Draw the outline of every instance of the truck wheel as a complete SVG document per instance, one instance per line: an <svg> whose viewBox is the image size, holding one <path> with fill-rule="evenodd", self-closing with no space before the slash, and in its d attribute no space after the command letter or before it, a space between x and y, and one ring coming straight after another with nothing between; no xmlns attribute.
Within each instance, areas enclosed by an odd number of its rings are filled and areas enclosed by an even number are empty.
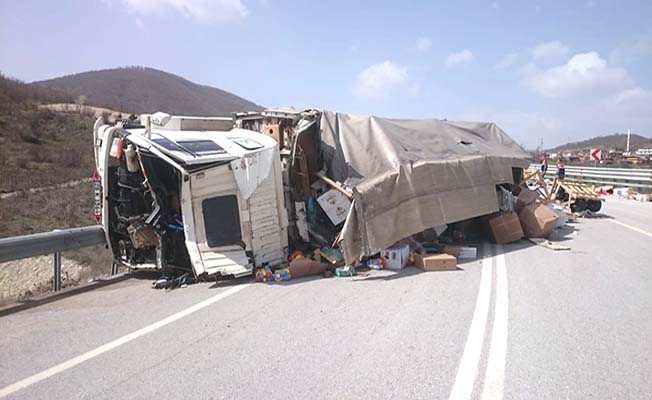
<svg viewBox="0 0 652 400"><path fill-rule="evenodd" d="M556 196L556 200L562 201L562 202L570 200L569 199L569 195L564 189L560 187L558 191Z"/></svg>
<svg viewBox="0 0 652 400"><path fill-rule="evenodd" d="M589 200L588 203L588 209L592 212L599 212L601 208L602 204L602 201L598 200Z"/></svg>
<svg viewBox="0 0 652 400"><path fill-rule="evenodd" d="M583 211L587 209L587 204L585 200L583 199L576 199L574 203L570 206L572 212L579 212Z"/></svg>

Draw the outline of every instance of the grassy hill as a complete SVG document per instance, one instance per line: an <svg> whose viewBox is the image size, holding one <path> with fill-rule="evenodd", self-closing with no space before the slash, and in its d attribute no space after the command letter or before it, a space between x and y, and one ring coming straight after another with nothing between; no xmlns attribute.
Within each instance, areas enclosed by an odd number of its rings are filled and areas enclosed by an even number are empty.
<svg viewBox="0 0 652 400"><path fill-rule="evenodd" d="M58 91L28 85L19 81L0 76L0 170L0 193L51 185L91 176L94 166L92 147L92 131L94 116L82 107L65 112L59 112L39 106L49 102L67 103L72 101L68 95Z"/></svg>
<svg viewBox="0 0 652 400"><path fill-rule="evenodd" d="M93 190L90 182L33 193L24 189L43 187L90 177L94 169L92 146L92 129L95 117L93 110L74 104L66 109L54 109L46 107L48 103L70 104L74 102L70 95L55 90L29 85L0 75L0 192L19 192L8 196L0 196L0 238L95 224L93 213ZM0 264L0 304L49 290L51 277L50 256ZM102 245L63 253L65 258L74 260L75 269L79 274L72 276L66 271L64 277L66 286L109 273L111 265L111 255Z"/></svg>
<svg viewBox="0 0 652 400"><path fill-rule="evenodd" d="M32 193L26 189L45 187L90 177L95 169L92 148L92 129L95 116L83 107L73 108L68 111L56 111L42 106L47 102L66 103L71 101L68 95L59 92L32 86L0 75L0 171L0 193L20 192L12 196L0 196L0 219L2 227L0 237L39 232L53 229L88 225L93 223L92 213L93 197L91 184L87 182L75 186Z"/></svg>
<svg viewBox="0 0 652 400"><path fill-rule="evenodd" d="M104 107L128 113L142 113L163 111L171 114L201 116L229 116L233 112L262 110L261 106L226 91L212 87L196 84L176 75L150 68L140 67L120 68L86 72L32 83L31 86L53 89L67 93L75 97L85 96L89 103L95 106Z"/></svg>
<svg viewBox="0 0 652 400"><path fill-rule="evenodd" d="M548 152L569 151L595 148L599 148L605 150L613 149L617 148L622 150L626 149L627 133L614 133L614 134L603 136L599 136L586 140L564 144L548 150ZM652 138L645 137L637 134L630 134L630 149L644 148L648 148L652 147Z"/></svg>

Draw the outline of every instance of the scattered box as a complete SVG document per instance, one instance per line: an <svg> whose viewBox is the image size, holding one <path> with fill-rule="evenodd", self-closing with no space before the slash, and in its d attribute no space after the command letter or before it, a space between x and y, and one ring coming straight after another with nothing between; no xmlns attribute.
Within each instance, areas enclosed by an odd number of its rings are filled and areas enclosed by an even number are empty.
<svg viewBox="0 0 652 400"><path fill-rule="evenodd" d="M532 204L540 197L538 192L531 190L527 188L524 188L519 192L515 208L515 210L518 214L524 208L528 205Z"/></svg>
<svg viewBox="0 0 652 400"><path fill-rule="evenodd" d="M456 259L454 256L447 254L415 254L415 260L416 266L420 269L425 271L457 270L457 265Z"/></svg>
<svg viewBox="0 0 652 400"><path fill-rule="evenodd" d="M390 269L398 270L404 268L408 261L410 253L409 245L404 245L386 249L382 252L382 256L384 260L385 264L385 268Z"/></svg>
<svg viewBox="0 0 652 400"><path fill-rule="evenodd" d="M534 203L525 207L519 214L519 218L525 236L529 238L547 238L552 232L559 217L556 213L544 205L539 203Z"/></svg>
<svg viewBox="0 0 652 400"><path fill-rule="evenodd" d="M277 124L264 124L262 129L263 133L271 137L279 143L281 143L280 126Z"/></svg>
<svg viewBox="0 0 652 400"><path fill-rule="evenodd" d="M451 255L459 259L475 259L477 256L477 249L473 247L469 247L455 246L446 245L443 249L443 253Z"/></svg>
<svg viewBox="0 0 652 400"><path fill-rule="evenodd" d="M474 247L460 247L460 253L458 257L456 258L463 259L476 259L477 257L477 249Z"/></svg>
<svg viewBox="0 0 652 400"><path fill-rule="evenodd" d="M524 236L523 230L517 214L511 210L506 212L502 212L493 217L489 218L488 222L495 242L499 244L504 244L513 242L520 239Z"/></svg>
<svg viewBox="0 0 652 400"><path fill-rule="evenodd" d="M338 190L332 189L318 197L317 201L332 222L336 226L345 220L351 205L351 202L349 198Z"/></svg>

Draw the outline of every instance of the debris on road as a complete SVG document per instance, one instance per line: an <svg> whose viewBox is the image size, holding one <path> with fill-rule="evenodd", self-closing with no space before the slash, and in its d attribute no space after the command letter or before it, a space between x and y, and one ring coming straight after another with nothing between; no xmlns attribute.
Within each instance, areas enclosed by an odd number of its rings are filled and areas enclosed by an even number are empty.
<svg viewBox="0 0 652 400"><path fill-rule="evenodd" d="M384 260L384 264L385 268L393 270L398 270L402 269L407 265L410 254L410 246L406 244L400 246L392 247L385 249L382 253L382 259Z"/></svg>
<svg viewBox="0 0 652 400"><path fill-rule="evenodd" d="M546 239L538 238L528 238L529 241L537 245L553 250L558 251L562 251L571 250L571 248L567 246L552 242Z"/></svg>
<svg viewBox="0 0 652 400"><path fill-rule="evenodd" d="M580 182L571 181L564 179L554 178L551 182L546 180L540 170L534 170L530 169L526 173L522 182L519 186L522 188L531 188L539 193L539 197L537 200L545 204L559 204L564 206L568 213L574 213L589 210L593 212L597 212L601 210L603 199L597 195L595 189Z"/></svg>
<svg viewBox="0 0 652 400"><path fill-rule="evenodd" d="M418 268L424 271L432 271L453 270L457 270L457 262L456 257L451 255L442 253L443 254L419 254L415 255L416 265Z"/></svg>
<svg viewBox="0 0 652 400"><path fill-rule="evenodd" d="M168 291L178 288L184 288L191 284L196 283L197 279L187 273L185 273L178 276L174 276L164 275L152 283L152 288L157 289L164 289Z"/></svg>
<svg viewBox="0 0 652 400"><path fill-rule="evenodd" d="M489 218L488 221L494 241L499 244L504 244L513 242L521 239L524 235L524 233L517 213L513 211L504 211Z"/></svg>
<svg viewBox="0 0 652 400"><path fill-rule="evenodd" d="M559 217L556 213L544 205L539 203L533 203L523 208L519 214L519 218L525 236L529 238L547 238L552 232Z"/></svg>
<svg viewBox="0 0 652 400"><path fill-rule="evenodd" d="M346 266L344 267L337 267L335 270L335 275L339 277L345 277L349 276L352 277L356 275L356 268L352 266Z"/></svg>

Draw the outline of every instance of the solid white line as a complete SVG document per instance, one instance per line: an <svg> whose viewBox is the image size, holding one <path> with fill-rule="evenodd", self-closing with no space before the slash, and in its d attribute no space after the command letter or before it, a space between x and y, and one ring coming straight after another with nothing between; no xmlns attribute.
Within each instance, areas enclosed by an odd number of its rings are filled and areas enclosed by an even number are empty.
<svg viewBox="0 0 652 400"><path fill-rule="evenodd" d="M0 398L5 397L15 392L28 387L52 376L65 371L82 363L118 347L165 326L202 309L223 299L249 286L249 284L239 285L227 290L157 322L119 338L115 340L55 366L17 382L0 389Z"/></svg>
<svg viewBox="0 0 652 400"><path fill-rule="evenodd" d="M624 223L616 220L614 219L606 219L606 220L611 222L622 226L647 236L652 237L652 233L646 231L641 229Z"/></svg>
<svg viewBox="0 0 652 400"><path fill-rule="evenodd" d="M498 400L503 399L505 374L505 365L508 336L508 286L506 272L506 264L501 244L496 246L496 296L492 335L482 396L482 400Z"/></svg>
<svg viewBox="0 0 652 400"><path fill-rule="evenodd" d="M485 259L483 260L482 273L475 309L464 350L461 358L456 377L449 399L452 400L465 400L469 399L472 393L482 349L485 333L490 300L492 280L492 266L494 257L486 258L490 253L490 249L489 245L484 245L484 251Z"/></svg>

